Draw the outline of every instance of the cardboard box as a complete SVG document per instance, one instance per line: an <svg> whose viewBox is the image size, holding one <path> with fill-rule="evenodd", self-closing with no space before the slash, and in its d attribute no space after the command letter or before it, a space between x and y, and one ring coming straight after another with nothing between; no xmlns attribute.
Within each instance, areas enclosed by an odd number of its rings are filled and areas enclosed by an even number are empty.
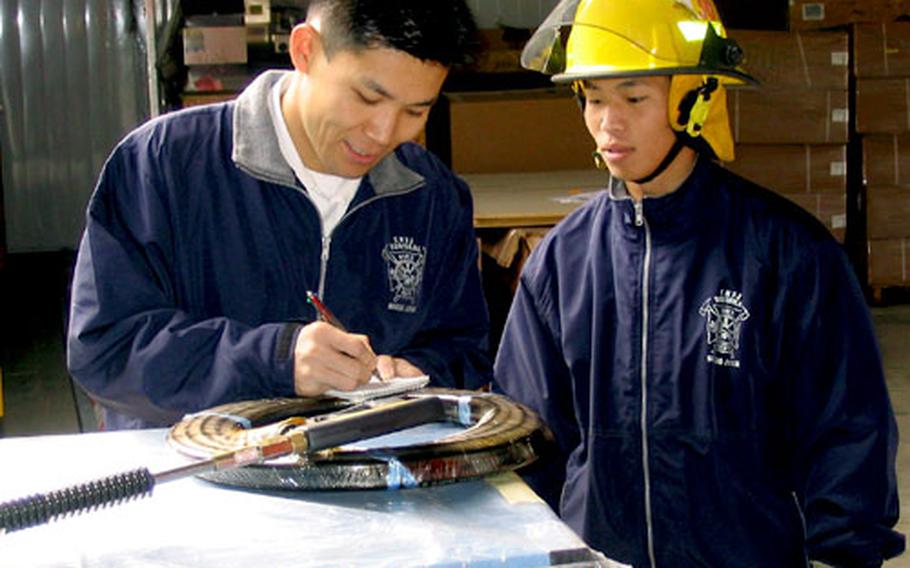
<svg viewBox="0 0 910 568"><path fill-rule="evenodd" d="M789 0L789 17L790 31L828 28L862 22L885 22L892 21L901 16L910 14L910 0L829 0L825 1L803 0Z"/></svg>
<svg viewBox="0 0 910 568"><path fill-rule="evenodd" d="M745 30L728 30L729 35L743 48L746 57L743 67L766 88L793 87L835 89L847 89L849 70L849 33L838 31L796 32Z"/></svg>
<svg viewBox="0 0 910 568"><path fill-rule="evenodd" d="M244 0L245 9L244 14L244 21L247 26L252 25L263 25L268 26L271 21L271 0Z"/></svg>
<svg viewBox="0 0 910 568"><path fill-rule="evenodd" d="M739 143L782 144L846 144L848 140L848 124L849 120L848 91L838 89L813 89L773 88L743 89L737 88L728 90L728 108L735 141Z"/></svg>
<svg viewBox="0 0 910 568"><path fill-rule="evenodd" d="M509 312L523 266L534 249L544 237L550 227L518 227L505 230L481 230L481 248L482 276L485 296L488 304L490 319L490 346L495 350L499 343L503 328Z"/></svg>
<svg viewBox="0 0 910 568"><path fill-rule="evenodd" d="M462 93L450 93L446 95L449 107L449 126L451 149L451 166L457 173L486 173L584 169L593 167L592 153L596 147L584 124L582 114L568 89L530 89L522 91Z"/></svg>
<svg viewBox="0 0 910 568"><path fill-rule="evenodd" d="M254 45L258 47L269 44L271 40L269 25L265 24L246 24L247 38L246 40L249 45Z"/></svg>
<svg viewBox="0 0 910 568"><path fill-rule="evenodd" d="M796 194L784 194L783 196L804 208L822 222L831 232L837 241L844 243L846 228L846 194L810 193L798 193Z"/></svg>
<svg viewBox="0 0 910 568"><path fill-rule="evenodd" d="M779 193L821 193L846 194L847 184L846 145L774 145L740 144L735 147L735 161L723 165L732 171L762 186Z"/></svg>
<svg viewBox="0 0 910 568"><path fill-rule="evenodd" d="M217 93L207 92L209 93L201 92L197 93L183 92L181 95L181 107L184 108L208 104L218 103L232 100L237 97L238 93L222 92Z"/></svg>
<svg viewBox="0 0 910 568"><path fill-rule="evenodd" d="M869 78L876 77L905 77L910 76L910 22L896 22L894 23L868 24L859 24L854 27L854 45L853 60L854 72L857 77Z"/></svg>
<svg viewBox="0 0 910 568"><path fill-rule="evenodd" d="M868 283L872 286L910 286L910 239L887 239L871 240L867 241L868 263Z"/></svg>
<svg viewBox="0 0 910 568"><path fill-rule="evenodd" d="M884 79L866 78L857 80L856 107L856 124L857 132L864 133L899 134L910 131L910 79Z"/></svg>
<svg viewBox="0 0 910 568"><path fill-rule="evenodd" d="M240 92L256 77L251 76L249 71L245 65L233 64L225 64L221 65L195 65L188 67L185 92Z"/></svg>
<svg viewBox="0 0 910 568"><path fill-rule="evenodd" d="M245 26L201 26L191 27L183 27L184 61L185 65L207 65L220 64L247 63L247 32Z"/></svg>
<svg viewBox="0 0 910 568"><path fill-rule="evenodd" d="M505 235L495 241L482 244L482 253L491 257L500 268L507 269L511 276L509 286L511 293L515 293L522 268L533 250L543 239L551 227L517 227L508 230Z"/></svg>
<svg viewBox="0 0 910 568"><path fill-rule="evenodd" d="M866 194L867 212L867 238L873 239L910 237L910 189L905 187L881 186L872 186L867 188Z"/></svg>
<svg viewBox="0 0 910 568"><path fill-rule="evenodd" d="M869 186L881 186L888 185L910 187L910 133L902 135L870 135L864 136L862 141L863 153L863 169L864 183Z"/></svg>

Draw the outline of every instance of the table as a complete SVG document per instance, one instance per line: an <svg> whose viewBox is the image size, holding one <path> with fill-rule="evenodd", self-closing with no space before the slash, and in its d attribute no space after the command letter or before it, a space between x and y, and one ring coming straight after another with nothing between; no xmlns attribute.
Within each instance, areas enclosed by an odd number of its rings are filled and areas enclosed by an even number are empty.
<svg viewBox="0 0 910 568"><path fill-rule="evenodd" d="M552 226L585 202L587 198L606 187L609 175L593 168L583 170L482 174L461 174L462 178L469 184L474 202L474 226L479 229L542 226Z"/></svg>
<svg viewBox="0 0 910 568"><path fill-rule="evenodd" d="M343 566L397 567L416 566L457 567L597 565L589 548L512 472L488 478L427 488L393 491L278 492L234 489L190 477L157 485L153 496L0 536L0 566L156 567ZM187 462L165 443L166 429L0 439L0 503L146 466L155 474Z"/></svg>

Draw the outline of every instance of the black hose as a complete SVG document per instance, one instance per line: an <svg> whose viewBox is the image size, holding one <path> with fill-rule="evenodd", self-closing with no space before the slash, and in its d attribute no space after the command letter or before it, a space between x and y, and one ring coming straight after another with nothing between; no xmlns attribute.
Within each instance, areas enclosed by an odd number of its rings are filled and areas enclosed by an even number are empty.
<svg viewBox="0 0 910 568"><path fill-rule="evenodd" d="M529 409L501 395L430 387L400 397L369 401L370 412L364 413L360 407L334 398L287 398L244 401L223 405L188 417L173 426L168 435L169 443L183 454L198 460L207 460L217 455L237 450L284 431L282 424L289 420L293 428L299 418L306 418L305 430L311 442L307 456L291 460L274 461L230 470L207 471L198 475L204 479L228 485L261 489L312 490L368 489L426 486L512 470L534 461L538 448L550 443L550 434L537 415ZM344 416L352 416L378 427L372 436L391 426L381 416L397 405L415 400L424 402L419 411L414 408L396 418L409 426L428 420L458 424L466 428L441 439L396 447L343 446L324 453L318 450L335 443L348 442L339 437L354 424L342 427ZM320 431L327 422L330 426Z"/></svg>
<svg viewBox="0 0 910 568"><path fill-rule="evenodd" d="M155 484L155 479L148 469L142 468L44 494L34 495L0 504L0 534L24 529L47 523L65 515L82 513L131 499L150 495Z"/></svg>

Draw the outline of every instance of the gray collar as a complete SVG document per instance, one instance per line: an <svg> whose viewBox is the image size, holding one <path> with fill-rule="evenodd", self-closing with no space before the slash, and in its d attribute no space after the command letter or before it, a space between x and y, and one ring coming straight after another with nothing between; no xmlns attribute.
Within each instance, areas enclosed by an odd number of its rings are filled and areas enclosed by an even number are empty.
<svg viewBox="0 0 910 568"><path fill-rule="evenodd" d="M610 176L608 184L608 189L611 199L616 200L622 200L631 199L631 195L623 180Z"/></svg>
<svg viewBox="0 0 910 568"><path fill-rule="evenodd" d="M238 167L253 176L269 182L292 187L297 187L295 173L282 157L271 114L269 99L272 87L291 71L270 70L261 74L237 97L233 115L233 147L232 158ZM424 183L424 177L403 164L393 152L377 164L367 175L376 194L396 193L414 188Z"/></svg>

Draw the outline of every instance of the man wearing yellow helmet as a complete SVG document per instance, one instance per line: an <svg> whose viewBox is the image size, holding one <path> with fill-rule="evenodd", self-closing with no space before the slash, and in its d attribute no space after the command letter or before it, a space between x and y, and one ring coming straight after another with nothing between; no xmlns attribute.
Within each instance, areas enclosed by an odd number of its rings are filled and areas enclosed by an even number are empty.
<svg viewBox="0 0 910 568"><path fill-rule="evenodd" d="M726 113L725 85L753 82L739 67L743 54L726 33L711 0L563 0L527 44L522 62L576 88L596 150L595 161L610 174L608 188L551 230L524 268L495 365L496 388L539 411L556 436L554 451L525 475L530 484L593 546L615 560L638 567L722 566L805 567L810 561L839 566L875 566L903 551L904 537L892 530L898 516L895 461L897 433L871 320L855 276L840 246L814 218L789 202L727 171L713 161L733 159L733 145Z"/></svg>

